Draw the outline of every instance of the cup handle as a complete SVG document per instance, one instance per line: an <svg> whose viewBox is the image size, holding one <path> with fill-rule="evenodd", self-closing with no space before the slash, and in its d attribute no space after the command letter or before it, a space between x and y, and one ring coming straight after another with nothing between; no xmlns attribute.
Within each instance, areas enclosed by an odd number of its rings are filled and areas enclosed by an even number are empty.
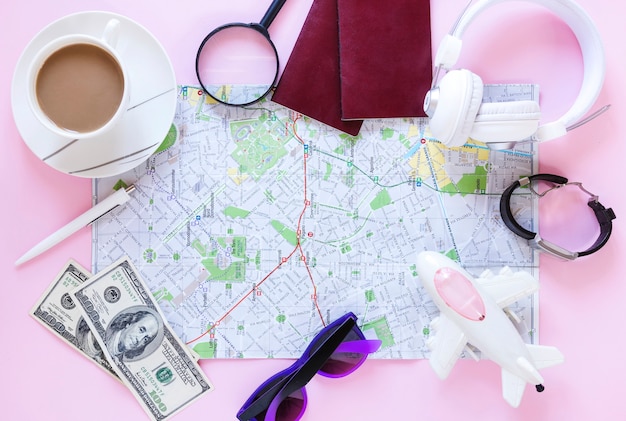
<svg viewBox="0 0 626 421"><path fill-rule="evenodd" d="M120 29L119 31L120 24L119 20L115 19L110 19L105 28L102 36L102 40L111 47L115 47L117 43L119 36Z"/></svg>

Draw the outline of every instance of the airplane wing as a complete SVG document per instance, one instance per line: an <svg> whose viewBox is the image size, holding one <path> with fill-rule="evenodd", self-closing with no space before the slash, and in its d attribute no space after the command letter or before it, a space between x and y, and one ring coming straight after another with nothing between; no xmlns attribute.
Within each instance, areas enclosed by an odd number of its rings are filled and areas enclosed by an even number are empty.
<svg viewBox="0 0 626 421"><path fill-rule="evenodd" d="M504 267L496 276L489 270L484 272L476 280L482 289L494 298L499 306L502 308L506 307L523 298L535 293L539 287L539 283L530 273L523 271L514 272L508 267Z"/></svg>
<svg viewBox="0 0 626 421"><path fill-rule="evenodd" d="M460 356L463 349L467 343L466 336L456 325L443 315L440 315L438 319L430 325L435 331L434 337L428 344L432 352L429 360L432 367L438 376L442 379L446 378Z"/></svg>
<svg viewBox="0 0 626 421"><path fill-rule="evenodd" d="M502 369L502 388L503 396L504 400L508 402L512 407L517 408L521 402L525 389L526 385L526 381L523 379L513 374L506 370Z"/></svg>

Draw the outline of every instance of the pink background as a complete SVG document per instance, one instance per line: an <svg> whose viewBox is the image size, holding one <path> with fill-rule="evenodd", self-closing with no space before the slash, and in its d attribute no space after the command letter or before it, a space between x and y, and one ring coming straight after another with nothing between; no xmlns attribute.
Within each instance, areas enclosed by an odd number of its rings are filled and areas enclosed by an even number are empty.
<svg viewBox="0 0 626 421"><path fill-rule="evenodd" d="M460 361L445 382L438 379L425 360L399 361L369 361L352 376L337 380L317 376L308 384L309 404L304 420L384 419L449 420L465 418L485 420L619 420L626 419L624 333L622 310L626 296L626 270L619 250L626 249L624 229L626 197L622 180L626 145L625 34L622 3L605 0L579 0L598 26L606 48L607 78L596 107L611 103L610 112L564 137L540 146L540 169L581 181L617 214L613 236L600 253L567 263L548 258L541 258L541 343L558 346L567 362L544 371L546 391L540 395L529 386L518 410L510 407L501 399L500 370L491 362ZM0 17L0 50L3 56L0 68L0 125L4 150L0 157L2 208L1 268L5 293L0 310L1 417L7 420L77 420L148 419L131 394L32 320L27 313L70 256L89 268L91 264L90 230L85 229L47 253L17 269L12 263L36 242L91 206L91 180L65 175L40 162L21 140L14 123L10 103L11 78L17 59L29 41L47 24L68 14L85 10L106 10L126 15L145 26L160 40L173 61L178 83L195 84L194 61L199 42L212 28L230 21L258 22L270 0L191 0L161 1L63 0L49 1L21 0L2 3ZM480 74L486 82L535 82L541 84L543 113L548 120L563 113L577 94L582 72L579 49L569 28L542 7L511 1L480 17L467 31L461 64ZM234 420L236 411L254 388L268 376L288 365L290 361L211 360L200 363L214 384L216 390L177 415L175 419ZM288 0L270 29L284 65L313 0ZM432 1L433 49L455 21L467 0ZM590 226L570 227L588 234ZM542 206L543 216L551 209Z"/></svg>

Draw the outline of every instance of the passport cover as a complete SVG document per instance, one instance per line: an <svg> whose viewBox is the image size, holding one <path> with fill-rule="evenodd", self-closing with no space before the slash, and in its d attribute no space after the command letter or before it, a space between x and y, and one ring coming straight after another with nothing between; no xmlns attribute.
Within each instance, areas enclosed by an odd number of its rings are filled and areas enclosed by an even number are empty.
<svg viewBox="0 0 626 421"><path fill-rule="evenodd" d="M398 117L420 117L425 116L423 109L424 96L431 87L432 69L430 8L430 0L336 0L338 5L342 115L343 119L387 118Z"/></svg>
<svg viewBox="0 0 626 421"><path fill-rule="evenodd" d="M361 120L347 121L342 121L341 108L339 62L339 44L337 0L315 0L312 5L271 99L273 101L351 135L356 136L360 130L362 124Z"/></svg>

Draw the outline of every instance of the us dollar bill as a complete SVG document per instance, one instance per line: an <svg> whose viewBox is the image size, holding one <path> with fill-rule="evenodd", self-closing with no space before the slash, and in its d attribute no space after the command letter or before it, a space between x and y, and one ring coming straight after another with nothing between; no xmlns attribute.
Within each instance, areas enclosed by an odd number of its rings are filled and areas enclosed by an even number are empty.
<svg viewBox="0 0 626 421"><path fill-rule="evenodd" d="M162 312L134 266L125 256L80 285L71 294L104 353L119 377L131 391L148 414L155 420L167 419L213 388L186 345L179 339L167 322Z"/></svg>
<svg viewBox="0 0 626 421"><path fill-rule="evenodd" d="M91 273L74 260L69 260L31 310L30 315L57 336L91 360L113 377L120 380L109 362L82 315L83 314L70 295L71 291L81 285L91 277Z"/></svg>

